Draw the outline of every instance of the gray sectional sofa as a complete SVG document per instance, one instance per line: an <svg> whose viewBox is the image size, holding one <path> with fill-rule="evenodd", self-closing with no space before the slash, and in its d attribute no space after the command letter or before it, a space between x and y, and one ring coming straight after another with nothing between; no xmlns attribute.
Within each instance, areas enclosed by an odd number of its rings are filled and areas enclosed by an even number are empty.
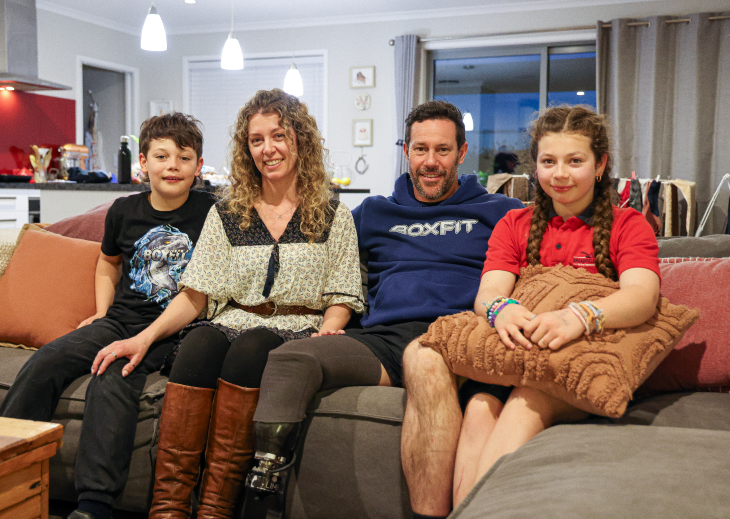
<svg viewBox="0 0 730 519"><path fill-rule="evenodd" d="M620 421L595 417L582 423L556 426L542 433L514 453L501 458L450 516L454 518L611 517L665 518L670 517L730 518L730 394L705 392L659 393L635 402ZM399 450L401 425L407 397L402 388L353 387L319 393L311 405L298 450L298 461L288 488L288 518L337 519L371 518L395 519L411 517L407 486L401 468ZM129 482L114 507L134 511L146 511L150 503L160 414L166 379L157 373L149 377L142 399ZM74 500L74 458L79 446L79 431L84 405L87 376L66 389L54 419L65 426L63 447L51 461L50 498ZM661 242L662 256L730 256L730 235L704 238L679 238ZM0 348L0 400L4 395L32 351L14 348ZM730 305L727 298L717 304Z"/></svg>

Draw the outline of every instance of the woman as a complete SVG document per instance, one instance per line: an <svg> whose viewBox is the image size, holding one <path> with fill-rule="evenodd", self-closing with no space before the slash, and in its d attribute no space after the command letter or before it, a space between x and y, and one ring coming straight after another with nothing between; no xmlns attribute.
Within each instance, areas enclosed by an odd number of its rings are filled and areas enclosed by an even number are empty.
<svg viewBox="0 0 730 519"><path fill-rule="evenodd" d="M258 92L238 113L232 144L231 185L223 199L211 209L192 258L182 277L181 291L161 317L135 339L140 346L176 332L199 315L205 319L187 327L167 384L161 421L153 501L150 517L190 517L191 492L199 476L201 455L207 443L198 517L231 517L245 475L252 463L253 445L252 418L257 405L260 381L269 351L290 340L343 329L353 311L363 312L356 232L349 209L331 198L321 137L313 117L297 98L276 89ZM128 352L115 346L118 356Z"/></svg>

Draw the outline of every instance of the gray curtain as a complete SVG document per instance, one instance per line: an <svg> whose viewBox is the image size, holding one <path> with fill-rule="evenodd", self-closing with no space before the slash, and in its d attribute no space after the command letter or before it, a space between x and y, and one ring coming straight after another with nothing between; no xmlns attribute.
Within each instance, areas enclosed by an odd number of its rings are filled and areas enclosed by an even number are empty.
<svg viewBox="0 0 730 519"><path fill-rule="evenodd" d="M405 137L405 119L412 109L414 104L415 95L418 35L403 35L395 38L395 54L394 59L395 69L396 121L398 139L399 143ZM407 170L406 160L402 151L402 146L399 146L396 156L394 179Z"/></svg>
<svg viewBox="0 0 730 519"><path fill-rule="evenodd" d="M670 23L678 17L659 16L637 20L619 19L610 22L610 28L603 28L604 22L598 22L597 55L598 110L608 114L613 127L615 158L614 177L630 178L633 170L641 178L683 179L696 182L697 220L701 217L724 174L730 172L730 19L711 20L729 13L700 13L680 17L690 22ZM714 208L703 234L724 232L728 196L727 191ZM641 26L636 22L649 22Z"/></svg>

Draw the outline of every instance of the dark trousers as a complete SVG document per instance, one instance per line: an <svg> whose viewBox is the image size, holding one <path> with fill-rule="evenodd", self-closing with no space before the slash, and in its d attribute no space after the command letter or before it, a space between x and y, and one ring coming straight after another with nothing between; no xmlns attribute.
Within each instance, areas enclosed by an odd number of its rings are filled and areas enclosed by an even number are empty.
<svg viewBox="0 0 730 519"><path fill-rule="evenodd" d="M173 349L174 339L170 338L153 344L139 366L126 378L120 373L130 359L120 358L111 364L101 376L92 376L88 386L75 469L76 486L79 500L90 499L112 504L126 484L137 424L140 397L149 374L160 369L165 357ZM73 381L90 372L93 361L98 351L113 342L131 337L143 330L148 325L126 325L105 317L49 343L34 353L23 367L0 407L0 416L41 421L51 420L62 393Z"/></svg>

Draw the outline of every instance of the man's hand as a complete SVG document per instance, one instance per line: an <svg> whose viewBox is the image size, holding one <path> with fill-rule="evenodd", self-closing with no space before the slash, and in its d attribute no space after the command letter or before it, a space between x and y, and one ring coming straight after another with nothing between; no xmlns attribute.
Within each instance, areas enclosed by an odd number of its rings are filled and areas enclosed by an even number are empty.
<svg viewBox="0 0 730 519"><path fill-rule="evenodd" d="M516 346L515 342L520 344L526 349L531 349L533 345L522 332L535 314L518 304L508 304L499 312L495 320L495 329L503 343L510 349L514 350Z"/></svg>
<svg viewBox="0 0 730 519"><path fill-rule="evenodd" d="M320 332L316 332L311 334L312 338L316 337L320 337L330 335L341 335L345 334L345 331L341 329L337 330L320 330Z"/></svg>
<svg viewBox="0 0 730 519"><path fill-rule="evenodd" d="M523 329L524 334L529 337L532 342L536 344L541 348L549 348L552 350L556 350L568 342L577 338L584 333L585 328L579 317L569 308L565 308L560 310L543 313L530 321Z"/></svg>
<svg viewBox="0 0 730 519"><path fill-rule="evenodd" d="M146 354L150 344L138 335L129 339L114 342L99 351L92 365L91 374L102 375L107 367L116 360L126 357L130 360L121 372L124 377L128 376L139 364Z"/></svg>
<svg viewBox="0 0 730 519"><path fill-rule="evenodd" d="M101 314L97 313L82 321L77 327L77 329L81 328L93 322L98 319L105 317L106 313Z"/></svg>

